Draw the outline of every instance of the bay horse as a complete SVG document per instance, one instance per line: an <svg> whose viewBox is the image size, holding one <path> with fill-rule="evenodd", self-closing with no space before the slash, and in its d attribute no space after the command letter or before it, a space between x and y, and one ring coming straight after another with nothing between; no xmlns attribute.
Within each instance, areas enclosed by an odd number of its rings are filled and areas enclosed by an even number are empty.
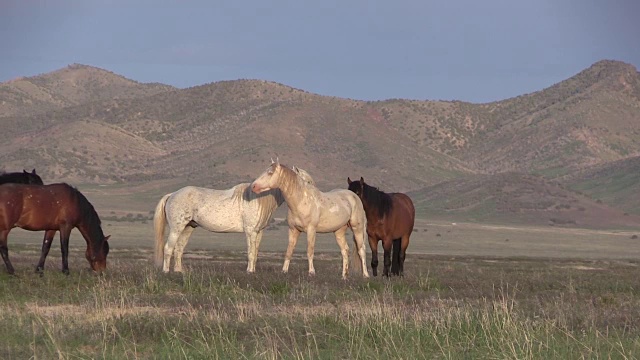
<svg viewBox="0 0 640 360"><path fill-rule="evenodd" d="M4 173L0 175L0 184L10 183L14 183L38 185L44 185L44 184L40 176L36 174L35 168L30 173L23 169L23 172ZM40 259L36 268L36 272L42 273L44 270L44 264L52 243L56 230L47 230L44 236Z"/></svg>
<svg viewBox="0 0 640 360"><path fill-rule="evenodd" d="M364 239L366 235L367 219L360 199L354 194L348 190L338 189L324 193L317 188L310 177L304 178L299 176L297 172L273 160L269 168L254 180L251 186L252 190L257 194L279 188L289 209L287 218L289 227L289 242L282 271L287 272L297 240L301 232L307 232L307 255L309 267L309 275L316 275L313 262L316 233L334 233L342 255L343 261L342 278L346 280L349 263L348 256L349 250L345 235L347 228L351 227L361 264L362 273L365 278L369 277L366 265Z"/></svg>
<svg viewBox="0 0 640 360"><path fill-rule="evenodd" d="M92 269L97 272L103 272L106 268L106 259L109 251L108 236L104 236L101 226L100 219L93 206L82 193L70 185L63 183L47 185L8 184L0 185L0 253L10 274L14 274L14 269L9 259L7 242L9 233L15 226L30 231L60 231L63 273L69 274L68 259L68 244L70 234L73 228L77 228L84 238L87 244L85 255Z"/></svg>
<svg viewBox="0 0 640 360"><path fill-rule="evenodd" d="M406 195L402 193L386 193L365 183L362 176L359 181L352 181L348 178L348 189L355 193L362 201L367 218L367 231L369 239L369 243L372 253L372 259L371 263L373 275L377 277L378 255L377 250L379 241L382 241L384 252L384 265L383 276L389 276L389 266L393 275L403 275L406 252L414 226L415 216L415 210L412 200ZM393 261L390 259L393 246Z"/></svg>
<svg viewBox="0 0 640 360"><path fill-rule="evenodd" d="M250 183L243 183L226 190L219 190L190 186L185 187L175 192L164 195L157 204L154 215L155 249L155 264L166 272L170 271L170 260L174 255L174 272L182 272L182 254L194 229L199 226L211 232L228 233L236 233L245 232L247 241L247 253L248 261L247 272L251 273L255 272L258 251L264 230L268 225L274 212L284 201L280 192L276 190L260 195L253 194L249 188ZM166 244L163 238L166 226L170 227Z"/></svg>

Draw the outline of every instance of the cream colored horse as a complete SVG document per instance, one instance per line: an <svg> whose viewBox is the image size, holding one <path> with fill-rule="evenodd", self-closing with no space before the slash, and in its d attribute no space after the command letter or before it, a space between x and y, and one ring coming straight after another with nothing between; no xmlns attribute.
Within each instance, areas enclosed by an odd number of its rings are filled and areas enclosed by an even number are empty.
<svg viewBox="0 0 640 360"><path fill-rule="evenodd" d="M361 200L351 191L344 189L338 189L323 193L313 185L313 181L308 174L304 178L298 175L300 168L296 172L277 162L272 162L271 166L252 183L252 190L257 194L279 188L289 208L287 220L289 225L289 242L282 271L287 272L296 243L301 232L307 232L307 254L309 266L309 275L315 275L313 261L316 233L325 233L334 232L338 244L341 250L343 261L342 277L346 280L349 263L348 256L349 250L345 236L348 226L352 229L363 275L365 279L369 277L366 265L366 256L364 243L366 235L366 217Z"/></svg>
<svg viewBox="0 0 640 360"><path fill-rule="evenodd" d="M174 263L174 271L182 272L182 254L191 234L197 226L213 232L230 233L245 232L247 241L247 251L248 261L247 272L254 273L258 251L264 228L268 225L275 209L283 203L284 199L278 190L259 195L252 193L247 182L226 190L218 190L189 186L183 188L175 192L163 196L156 206L154 217L155 243L155 263L158 267L162 266L164 272L169 272L171 256L175 254ZM164 243L164 232L167 224L169 228L168 240Z"/></svg>

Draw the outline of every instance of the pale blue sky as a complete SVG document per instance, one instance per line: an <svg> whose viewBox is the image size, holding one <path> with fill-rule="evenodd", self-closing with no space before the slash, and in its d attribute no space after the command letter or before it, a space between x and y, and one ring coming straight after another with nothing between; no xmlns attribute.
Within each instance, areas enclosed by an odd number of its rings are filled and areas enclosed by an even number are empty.
<svg viewBox="0 0 640 360"><path fill-rule="evenodd" d="M397 98L483 102L498 100L542 89L575 74L599 60L611 58L640 66L640 0L549 0L527 1L510 0L408 1L325 0L321 1L264 1L54 0L0 0L0 81L52 71L75 62L100 67L141 82L160 82L180 87L187 87L222 80L245 78L271 80L319 94L366 100Z"/></svg>

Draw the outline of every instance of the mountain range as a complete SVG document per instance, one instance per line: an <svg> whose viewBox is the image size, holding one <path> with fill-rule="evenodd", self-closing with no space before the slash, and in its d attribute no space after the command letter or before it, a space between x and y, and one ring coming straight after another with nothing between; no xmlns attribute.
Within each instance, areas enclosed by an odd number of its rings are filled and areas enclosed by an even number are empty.
<svg viewBox="0 0 640 360"><path fill-rule="evenodd" d="M618 61L602 60L570 78L539 91L496 102L479 104L456 101L407 100L363 101L318 95L277 83L259 80L221 81L183 89L157 83L143 84L92 66L74 64L54 72L11 80L0 84L0 169L10 171L35 168L46 182L63 181L79 185L132 186L162 186L162 192L189 184L221 189L254 178L266 168L272 157L308 170L322 190L346 186L347 177L360 178L386 192L408 192L424 214L481 221L499 220L544 223L556 226L583 226L587 227L640 226L640 75L634 66ZM150 209L156 204L140 204Z"/></svg>

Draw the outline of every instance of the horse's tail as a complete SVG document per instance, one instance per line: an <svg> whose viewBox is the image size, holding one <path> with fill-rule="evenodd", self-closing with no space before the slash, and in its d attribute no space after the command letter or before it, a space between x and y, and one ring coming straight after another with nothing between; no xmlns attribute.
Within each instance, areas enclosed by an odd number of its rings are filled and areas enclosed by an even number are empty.
<svg viewBox="0 0 640 360"><path fill-rule="evenodd" d="M173 194L170 193L163 196L158 203L155 210L154 217L154 226L155 240L154 257L155 267L162 267L164 260L164 235L166 224L166 218L165 207L167 199Z"/></svg>

